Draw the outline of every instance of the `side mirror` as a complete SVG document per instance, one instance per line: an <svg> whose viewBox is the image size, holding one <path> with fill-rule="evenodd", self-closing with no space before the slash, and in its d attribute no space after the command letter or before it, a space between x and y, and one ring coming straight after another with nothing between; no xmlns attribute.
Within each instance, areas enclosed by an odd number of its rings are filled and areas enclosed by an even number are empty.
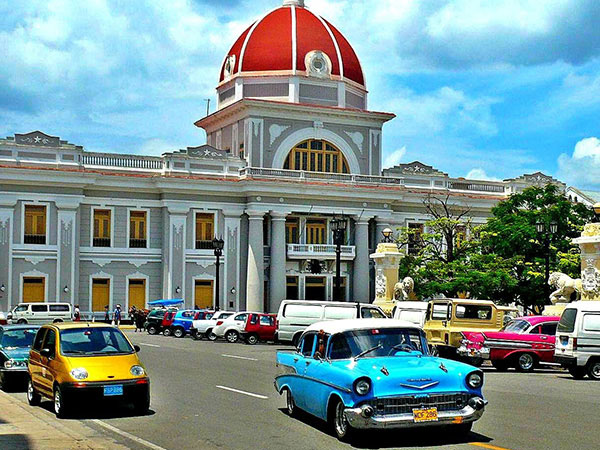
<svg viewBox="0 0 600 450"><path fill-rule="evenodd" d="M134 349L136 353L141 351L141 349L139 345L134 345Z"/></svg>
<svg viewBox="0 0 600 450"><path fill-rule="evenodd" d="M48 348L43 348L40 352L41 356L48 357L50 357L51 353L51 350Z"/></svg>

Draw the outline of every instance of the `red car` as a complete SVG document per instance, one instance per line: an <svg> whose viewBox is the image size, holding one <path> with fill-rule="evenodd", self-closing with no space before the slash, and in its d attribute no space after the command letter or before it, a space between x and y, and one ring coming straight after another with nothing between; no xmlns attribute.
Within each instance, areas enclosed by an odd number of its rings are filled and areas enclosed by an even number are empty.
<svg viewBox="0 0 600 450"><path fill-rule="evenodd" d="M167 312L166 312L163 318L161 323L161 327L163 330L163 335L166 336L170 336L172 333L171 325L173 324L173 321L177 312L178 311L169 311Z"/></svg>
<svg viewBox="0 0 600 450"><path fill-rule="evenodd" d="M556 330L560 317L556 316L527 316L517 318L508 323L502 330L495 332L463 332L464 339L458 351L462 356L479 357L490 360L493 366L500 371L513 367L522 372L530 372L540 363L553 363Z"/></svg>
<svg viewBox="0 0 600 450"><path fill-rule="evenodd" d="M266 314L252 313L248 315L245 326L241 333L242 338L249 344L253 345L260 341L274 341L276 328L276 314Z"/></svg>

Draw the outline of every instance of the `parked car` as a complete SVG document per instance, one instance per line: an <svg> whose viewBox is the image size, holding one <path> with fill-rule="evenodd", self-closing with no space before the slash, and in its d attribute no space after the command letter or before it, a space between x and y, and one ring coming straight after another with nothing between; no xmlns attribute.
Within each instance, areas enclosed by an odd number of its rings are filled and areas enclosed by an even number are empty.
<svg viewBox="0 0 600 450"><path fill-rule="evenodd" d="M176 315L177 311L169 311L167 312L166 312L161 322L161 326L163 335L166 336L170 336L171 334L171 326Z"/></svg>
<svg viewBox="0 0 600 450"><path fill-rule="evenodd" d="M210 319L214 313L213 311L203 310L180 310L175 315L172 323L170 327L171 333L174 337L181 338L186 336L192 327L194 320L201 320L206 318Z"/></svg>
<svg viewBox="0 0 600 450"><path fill-rule="evenodd" d="M18 324L43 324L53 322L72 321L72 313L71 304L67 303L54 303L20 303L9 312L7 316L9 323Z"/></svg>
<svg viewBox="0 0 600 450"><path fill-rule="evenodd" d="M241 331L240 334L246 343L253 345L261 341L275 341L276 323L276 314L257 313L253 313L248 315L245 326Z"/></svg>
<svg viewBox="0 0 600 450"><path fill-rule="evenodd" d="M194 320L192 326L190 330L190 334L194 339L198 340L204 337L212 341L216 340L217 336L213 333L213 329L216 325L218 321L223 320L235 314L235 312L227 311L217 311L209 318L198 319Z"/></svg>
<svg viewBox="0 0 600 450"><path fill-rule="evenodd" d="M554 358L555 340L556 330L560 317L556 316L527 316L512 320L501 330L497 332L492 331L480 332L462 332L465 338L458 350L459 356L489 359L494 367L499 370L505 370L510 367L514 367L518 370L524 372L533 371L539 363L552 363Z"/></svg>
<svg viewBox="0 0 600 450"><path fill-rule="evenodd" d="M393 318L397 320L404 320L416 324L422 328L424 326L427 314L428 306L428 302L422 301L398 301L394 309Z"/></svg>
<svg viewBox="0 0 600 450"><path fill-rule="evenodd" d="M169 319L167 318L174 316L178 309L168 309L160 308L151 310L146 318L146 322L144 324L144 329L151 335L157 334L163 331L164 327L163 323L167 323Z"/></svg>
<svg viewBox="0 0 600 450"><path fill-rule="evenodd" d="M277 352L278 374L275 378L275 386L278 393L285 395L288 415L295 415L298 408L328 422L339 439L348 440L355 431L366 429L411 427L448 424L457 432L467 434L471 429L473 422L481 418L487 403L482 394L484 376L482 371L463 363L430 356L424 332L417 326L408 322L384 319L351 320L317 322L308 327L301 337L297 351Z"/></svg>
<svg viewBox="0 0 600 450"><path fill-rule="evenodd" d="M15 382L26 380L27 370L27 364L29 357L29 352L35 336L40 326L32 325L4 325L0 327L0 385L5 388Z"/></svg>
<svg viewBox="0 0 600 450"><path fill-rule="evenodd" d="M0 325L4 325L8 324L6 317L6 315L2 312L0 312Z"/></svg>
<svg viewBox="0 0 600 450"><path fill-rule="evenodd" d="M283 300L279 308L277 316L277 328L276 341L291 343L296 346L304 330L311 324L324 320L333 320L357 318L383 318L387 317L383 311L378 307L370 304L360 303L317 301L295 300Z"/></svg>
<svg viewBox="0 0 600 450"><path fill-rule="evenodd" d="M587 374L591 379L600 380L600 301L579 301L568 304L561 316L557 329L556 336L555 361L565 367L574 378L578 379L582 378Z"/></svg>
<svg viewBox="0 0 600 450"><path fill-rule="evenodd" d="M224 338L230 343L234 343L238 341L245 326L248 315L254 312L238 312L224 319L219 319L212 331L216 336L218 338Z"/></svg>
<svg viewBox="0 0 600 450"><path fill-rule="evenodd" d="M39 329L30 352L28 371L27 399L30 405L39 405L42 396L53 400L55 414L60 418L68 416L77 402L86 402L90 406L100 401L117 401L131 403L138 414L144 414L148 411L150 403L149 377L139 359L137 353L141 348L132 345L126 336L116 327L105 324L72 322L60 324L48 324Z"/></svg>

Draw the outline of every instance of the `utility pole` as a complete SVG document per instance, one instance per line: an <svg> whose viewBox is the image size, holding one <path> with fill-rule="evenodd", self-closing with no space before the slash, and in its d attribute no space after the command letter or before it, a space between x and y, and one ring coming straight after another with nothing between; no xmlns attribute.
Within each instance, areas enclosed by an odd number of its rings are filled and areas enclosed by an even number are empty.
<svg viewBox="0 0 600 450"><path fill-rule="evenodd" d="M206 98L208 99L205 99L206 104L207 102L206 111L206 116L210 115L209 114L210 108L210 103L211 99L210 98Z"/></svg>

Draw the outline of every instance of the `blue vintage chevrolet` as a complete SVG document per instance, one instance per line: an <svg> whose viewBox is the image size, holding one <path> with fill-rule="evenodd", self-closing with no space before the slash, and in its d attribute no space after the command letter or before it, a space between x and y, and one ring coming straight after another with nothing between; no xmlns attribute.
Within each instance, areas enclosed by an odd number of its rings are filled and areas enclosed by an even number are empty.
<svg viewBox="0 0 600 450"><path fill-rule="evenodd" d="M4 389L9 385L11 381L16 381L16 378L20 378L24 381L27 374L27 365L29 357L29 352L36 334L40 327L32 325L4 325L0 327L0 383Z"/></svg>
<svg viewBox="0 0 600 450"><path fill-rule="evenodd" d="M339 439L348 441L356 430L367 429L409 427L448 424L454 432L466 434L471 431L472 424L482 416L486 403L482 395L483 373L475 367L462 363L430 356L424 334L420 328L408 322L388 319L351 319L316 323L307 328L300 339L297 351L283 351L277 353L278 374L275 379L275 387L279 393L286 395L287 413L294 416L299 408L328 422Z"/></svg>

